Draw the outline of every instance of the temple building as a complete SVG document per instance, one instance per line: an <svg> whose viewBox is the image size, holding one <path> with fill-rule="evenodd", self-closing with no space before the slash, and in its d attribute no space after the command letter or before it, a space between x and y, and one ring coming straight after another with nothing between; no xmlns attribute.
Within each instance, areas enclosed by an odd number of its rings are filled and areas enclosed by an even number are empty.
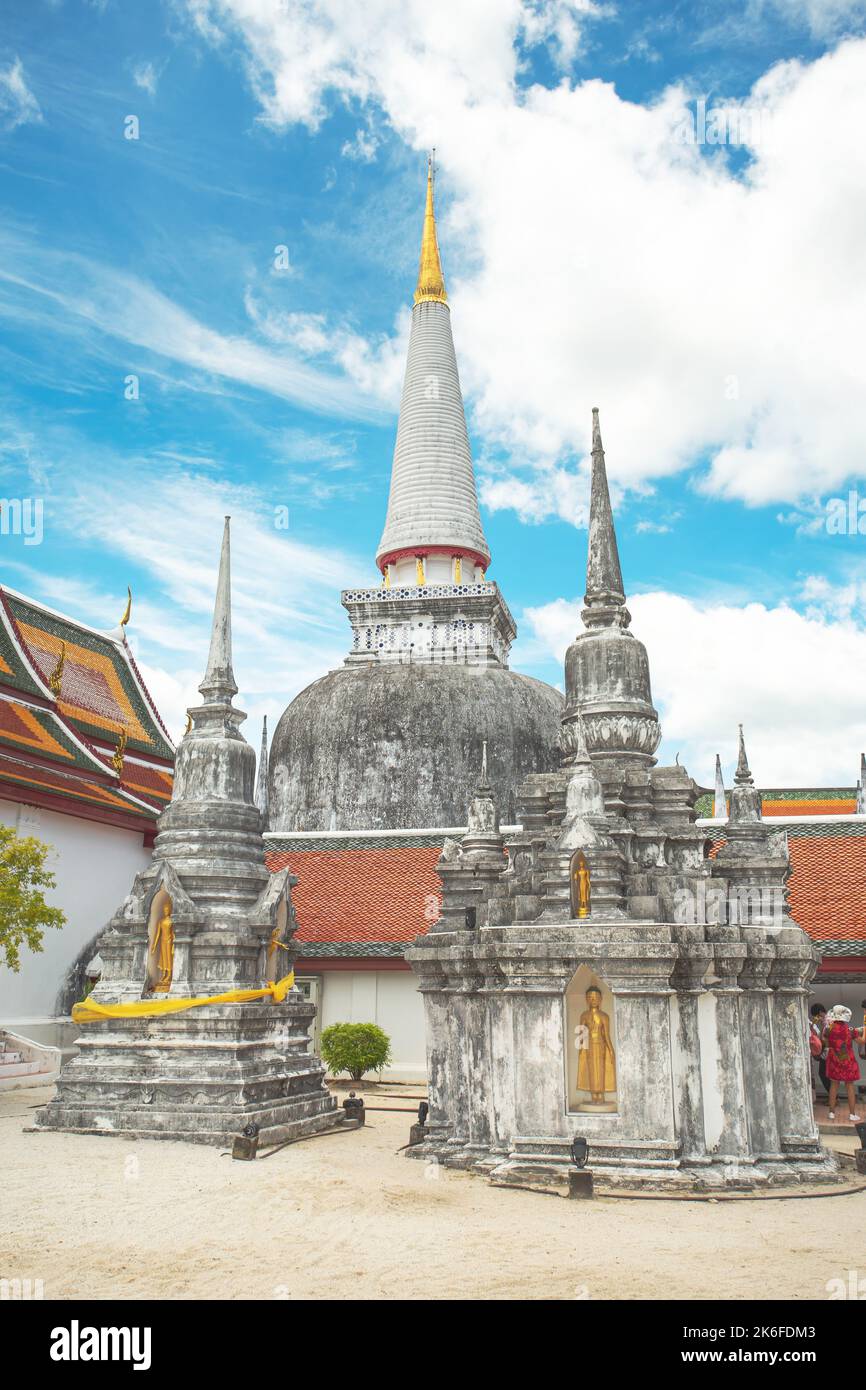
<svg viewBox="0 0 866 1390"><path fill-rule="evenodd" d="M440 918L443 887L437 870L446 842L463 839L486 744L486 780L506 839L522 827L520 789L530 776L557 773L564 701L561 691L508 667L517 627L497 584L489 576L491 557L479 507L436 231L432 169L428 169L420 263L384 526L375 553L376 583L344 590L351 632L345 662L297 695L280 718L269 753L264 730L253 799L265 825L266 866L293 872L298 984L319 1009L314 1027L347 1020L377 1022L392 1036L393 1074L421 1080L427 1069L423 1002L403 952ZM66 1043L76 1034L68 1018L101 930L135 876L148 866L159 814L171 799L175 751L136 665L126 636L129 609L113 632L99 631L4 587L0 589L0 820L53 846L57 889L51 896L68 916L64 931L47 933L42 954L23 953L20 974L0 970L0 1025L41 1042ZM763 789L758 793L763 821L787 840L789 913L822 953L812 996L858 1009L866 993L866 770L862 761L857 787ZM605 705L582 707L583 732L603 785L607 760L625 757L638 766L655 754L659 724L648 693L648 656L637 639L612 640L625 608L599 435L593 461L593 510L589 530L587 636L570 654L565 686L596 684L614 657L621 699L615 720ZM692 809L711 860L725 842L729 800L718 764L714 791L701 792ZM741 713L732 709L729 748Z"/></svg>
<svg viewBox="0 0 866 1390"><path fill-rule="evenodd" d="M52 1046L67 1043L73 1033L68 1010L83 991L83 973L97 935L136 872L148 863L159 814L172 795L174 748L134 659L126 635L131 603L112 632L99 631L5 587L0 588L0 822L50 844L57 886L50 899L63 909L68 921L62 930L46 932L42 953L22 952L20 972L0 971L0 1026Z"/></svg>
<svg viewBox="0 0 866 1390"><path fill-rule="evenodd" d="M323 1023L349 1018L379 1022L391 1035L408 1075L424 1073L423 1021L414 983L402 958L407 900L424 883L423 921L438 916L438 883L432 871L447 829L462 825L485 741L490 749L489 774L506 817L515 815L514 789L525 775L555 767L562 697L558 690L508 667L517 627L497 584L486 576L492 560L480 513L436 230L432 166L428 170L420 262L384 528L374 555L380 582L345 590L341 596L351 624L351 645L343 666L316 681L293 700L277 724L269 757L269 864L291 866L298 876L300 966L319 993ZM376 910L368 915L364 882L376 882Z"/></svg>

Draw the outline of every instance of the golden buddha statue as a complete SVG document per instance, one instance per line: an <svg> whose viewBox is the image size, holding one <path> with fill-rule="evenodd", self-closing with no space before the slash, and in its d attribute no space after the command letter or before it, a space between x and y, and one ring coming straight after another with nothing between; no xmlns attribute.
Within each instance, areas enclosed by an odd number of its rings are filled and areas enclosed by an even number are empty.
<svg viewBox="0 0 866 1390"><path fill-rule="evenodd" d="M584 918L589 915L591 903L591 891L590 874L585 856L582 851L577 851L572 859L571 868L571 896L572 916L576 918Z"/></svg>
<svg viewBox="0 0 866 1390"><path fill-rule="evenodd" d="M589 1091L593 1103L604 1103L606 1092L616 1092L615 1052L611 1041L609 1015L601 1009L602 995L598 986L591 986L586 992L587 1009L581 1014L578 1035L579 1054L577 1084L579 1090Z"/></svg>
<svg viewBox="0 0 866 1390"><path fill-rule="evenodd" d="M166 898L156 926L150 953L150 958L152 965L152 976L156 979L152 985L153 992L166 992L170 990L173 972L174 936L170 899Z"/></svg>

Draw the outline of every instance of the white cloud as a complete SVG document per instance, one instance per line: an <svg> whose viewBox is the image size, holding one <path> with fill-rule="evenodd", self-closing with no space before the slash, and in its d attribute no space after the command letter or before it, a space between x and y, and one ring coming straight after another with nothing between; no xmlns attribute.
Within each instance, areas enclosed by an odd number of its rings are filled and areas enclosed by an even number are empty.
<svg viewBox="0 0 866 1390"><path fill-rule="evenodd" d="M866 21L866 0L757 0L756 8L784 18L795 24L805 26L815 37L823 39L858 28Z"/></svg>
<svg viewBox="0 0 866 1390"><path fill-rule="evenodd" d="M401 309L396 317L392 336L380 335L373 339L366 338L343 323L330 323L324 314L285 311L261 304L251 289L245 295L245 308L257 330L271 343L289 346L305 357L326 359L341 368L347 381L355 384L360 399L379 402L382 407L397 410L404 371L410 324L410 311L406 308Z"/></svg>
<svg viewBox="0 0 866 1390"><path fill-rule="evenodd" d="M142 62L135 65L133 69L133 78L137 86L148 93L151 97L155 96L158 83L158 74L152 62Z"/></svg>
<svg viewBox="0 0 866 1390"><path fill-rule="evenodd" d="M448 204L441 231L463 378L486 449L505 449L520 462L514 496L525 514L568 514L549 488L550 468L587 448L591 405L600 404L612 477L624 486L644 483L708 458L707 490L756 505L826 490L861 472L866 424L866 365L861 328L866 318L866 141L866 40L849 40L814 63L783 62L764 75L740 106L768 115L744 126L752 165L739 176L723 149L684 144L678 134L693 93L677 86L649 106L627 101L601 80L518 88L524 47L589 21L589 7L496 0L371 0L362 7L336 0L311 7L298 0L196 0L195 15L225 45L240 36L263 119L277 129L301 122L315 129L335 99L379 109L399 136L420 152L435 143ZM503 488L495 482L490 496L501 503Z"/></svg>
<svg viewBox="0 0 866 1390"><path fill-rule="evenodd" d="M350 644L350 629L337 596L349 577L365 578L369 563L334 546L314 547L275 527L273 505L255 489L189 473L152 476L146 489L125 494L121 526L115 508L106 506L106 481L100 473L75 477L56 512L76 539L97 546L115 558L119 594L108 600L104 595L68 594L70 608L100 627L109 628L119 615L128 571L147 577L143 599L135 586L129 640L172 735L179 736L205 667L224 514L232 514L232 598L235 678L240 688L239 704L257 723L264 713L275 719L293 696L329 668L341 664ZM257 743L257 732L246 735Z"/></svg>
<svg viewBox="0 0 866 1390"><path fill-rule="evenodd" d="M743 722L752 771L759 786L853 785L858 775L860 751L866 749L866 631L848 616L864 601L865 585L857 596L835 594L818 584L810 596L815 600L805 614L788 605L703 603L663 591L629 597L633 633L648 647L654 701L660 714L664 737L659 758L672 763L676 753L697 782L711 786L715 754L720 752L729 786L736 758L737 723ZM560 662L570 641L581 629L579 601L560 599L524 614L536 641Z"/></svg>
<svg viewBox="0 0 866 1390"><path fill-rule="evenodd" d="M359 126L353 140L344 142L340 152L342 156L356 162L365 163L372 163L375 159L379 141L372 131Z"/></svg>
<svg viewBox="0 0 866 1390"><path fill-rule="evenodd" d="M16 57L9 66L0 70L0 120L6 129L13 130L21 125L29 123L40 123L43 119L40 106L26 79L20 58Z"/></svg>
<svg viewBox="0 0 866 1390"><path fill-rule="evenodd" d="M265 343L237 334L224 334L207 326L146 282L130 274L73 253L59 252L9 234L0 237L0 294L0 315L34 324L43 315L53 330L84 338L95 332L94 350L101 350L100 338L106 333L171 361L223 379L241 383L299 403L312 410L369 419L380 418L381 406L375 399L379 364L393 354L389 343L375 349L348 333L335 334L332 355L342 371L337 372L307 365L300 350L292 351L290 334L281 340L285 347L275 346L273 333Z"/></svg>

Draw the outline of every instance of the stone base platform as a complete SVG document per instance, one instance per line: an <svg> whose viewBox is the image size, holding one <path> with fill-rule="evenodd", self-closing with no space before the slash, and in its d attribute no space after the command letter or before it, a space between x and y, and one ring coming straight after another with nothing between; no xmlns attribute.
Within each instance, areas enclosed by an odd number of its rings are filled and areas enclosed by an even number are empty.
<svg viewBox="0 0 866 1390"><path fill-rule="evenodd" d="M324 1066L309 1051L308 1027L315 1010L300 996L281 1005L253 1004L206 1007L158 1018L113 1020L85 1025L78 1041L79 1052L62 1067L54 1098L36 1113L32 1130L176 1140L224 1146L250 1122L259 1126L262 1147L342 1125L345 1115L324 1085Z"/></svg>
<svg viewBox="0 0 866 1390"><path fill-rule="evenodd" d="M716 1194L768 1195L782 1188L827 1189L850 1182L851 1172L843 1172L834 1154L819 1148L813 1154L738 1165L733 1159L692 1165L678 1157L649 1156L614 1159L590 1152L586 1170L592 1172L595 1194L600 1196L633 1193L705 1196ZM406 1151L410 1157L484 1175L493 1186L534 1190L569 1197L570 1174L580 1172L571 1161L569 1147L564 1141L530 1141L522 1151L519 1144L507 1154L486 1152L474 1146L430 1139Z"/></svg>

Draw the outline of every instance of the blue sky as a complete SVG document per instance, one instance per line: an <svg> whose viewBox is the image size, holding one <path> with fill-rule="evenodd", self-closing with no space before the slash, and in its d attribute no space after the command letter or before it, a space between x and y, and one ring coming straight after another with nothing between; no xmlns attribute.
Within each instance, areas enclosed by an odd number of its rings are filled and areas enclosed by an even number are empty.
<svg viewBox="0 0 866 1390"><path fill-rule="evenodd" d="M338 590L375 579L373 556L382 525L421 224L426 147L437 144L440 236L494 577L521 625L514 665L560 684L562 650L580 622L590 407L600 407L635 630L647 643L666 742L705 781L717 748L731 765L738 720L750 731L756 773L764 783L853 782L866 733L863 537L827 534L825 500L860 487L866 411L864 356L866 13L858 0L592 4L592 0L446 0L435 12L414 0L321 0L173 0L169 3L6 0L0 54L0 492L45 500L43 544L0 536L2 580L101 628L115 625L129 582L136 597L129 637L175 734L202 671L222 512L234 515L237 672L243 704L256 722L345 655L349 633ZM701 103L711 112L738 110L746 137L705 144L685 138ZM280 507L289 508L288 531L273 526Z"/></svg>

